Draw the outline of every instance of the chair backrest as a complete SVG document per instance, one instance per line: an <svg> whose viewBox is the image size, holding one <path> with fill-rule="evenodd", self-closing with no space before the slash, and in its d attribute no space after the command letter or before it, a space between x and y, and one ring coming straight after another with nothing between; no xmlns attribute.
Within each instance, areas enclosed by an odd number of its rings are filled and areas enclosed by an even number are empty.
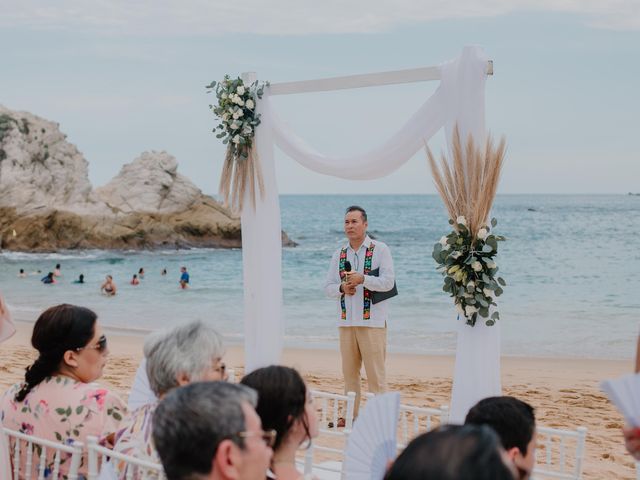
<svg viewBox="0 0 640 480"><path fill-rule="evenodd" d="M399 413L399 427L400 429L398 441L398 450L404 449L409 442L418 435L432 430L437 427L447 424L449 419L449 407L444 405L439 408L418 407L401 403Z"/></svg>
<svg viewBox="0 0 640 480"><path fill-rule="evenodd" d="M347 438L353 426L355 401L355 392L349 392L345 395L316 391L311 391L316 407L320 410L319 421L319 434L306 451L304 458L304 474L313 474L319 476L323 473L333 472L337 476L342 476L342 466ZM344 418L345 426L339 428L338 423L340 418Z"/></svg>
<svg viewBox="0 0 640 480"><path fill-rule="evenodd" d="M449 420L449 407L444 405L439 408L425 407L420 407L401 403L399 411L399 421L398 450L403 450L411 440L420 434L430 431L437 427L447 424ZM374 393L368 393L364 396L367 400L373 397Z"/></svg>
<svg viewBox="0 0 640 480"><path fill-rule="evenodd" d="M163 467L159 464L137 459L134 457L120 453L99 445L97 436L89 436L87 439L88 461L88 480L98 480L102 469L108 469L115 474L115 479L120 478L122 472L126 472L124 478L127 480L141 479L148 480L153 479L164 480L165 478ZM106 475L103 471L103 479Z"/></svg>
<svg viewBox="0 0 640 480"><path fill-rule="evenodd" d="M13 479L23 478L30 480L35 473L38 479L44 478L46 469L50 469L50 473L47 477L55 480L62 478L60 466L64 465L64 474L68 480L75 480L79 478L78 472L82 458L82 450L83 444L79 442L72 442L68 444L63 444L4 428L4 432L8 437L11 451Z"/></svg>
<svg viewBox="0 0 640 480"><path fill-rule="evenodd" d="M536 466L533 472L534 479L557 479L576 480L581 479L585 448L587 428L579 427L574 430L567 430L544 427L536 427L537 435Z"/></svg>

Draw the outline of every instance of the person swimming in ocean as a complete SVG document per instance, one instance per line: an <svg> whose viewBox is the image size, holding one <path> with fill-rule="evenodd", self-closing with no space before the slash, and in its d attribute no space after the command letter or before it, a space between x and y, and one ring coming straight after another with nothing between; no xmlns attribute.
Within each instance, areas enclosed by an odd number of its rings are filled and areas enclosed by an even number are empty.
<svg viewBox="0 0 640 480"><path fill-rule="evenodd" d="M106 278L105 282L102 284L101 288L101 292L106 295L109 296L115 296L116 294L117 289L115 283L113 282L113 278L111 275L107 275Z"/></svg>
<svg viewBox="0 0 640 480"><path fill-rule="evenodd" d="M73 282L75 284L84 284L84 274L80 274L78 278L78 279Z"/></svg>
<svg viewBox="0 0 640 480"><path fill-rule="evenodd" d="M19 271L18 277L23 278L27 277L27 273L21 268Z"/></svg>
<svg viewBox="0 0 640 480"><path fill-rule="evenodd" d="M181 271L181 275L179 283L181 288L183 289L187 289L189 285L190 277L186 267L182 266L180 270Z"/></svg>
<svg viewBox="0 0 640 480"><path fill-rule="evenodd" d="M138 276L140 279L144 279L144 273L145 275L144 268L142 267L139 269Z"/></svg>
<svg viewBox="0 0 640 480"><path fill-rule="evenodd" d="M56 284L57 282L54 276L54 272L49 272L46 276L41 279L42 283L47 284Z"/></svg>
<svg viewBox="0 0 640 480"><path fill-rule="evenodd" d="M132 280L130 282L131 285L139 285L140 281L139 283L138 275L137 274L133 274Z"/></svg>
<svg viewBox="0 0 640 480"><path fill-rule="evenodd" d="M54 277L60 277L61 275L61 264L56 264L54 271L52 272Z"/></svg>

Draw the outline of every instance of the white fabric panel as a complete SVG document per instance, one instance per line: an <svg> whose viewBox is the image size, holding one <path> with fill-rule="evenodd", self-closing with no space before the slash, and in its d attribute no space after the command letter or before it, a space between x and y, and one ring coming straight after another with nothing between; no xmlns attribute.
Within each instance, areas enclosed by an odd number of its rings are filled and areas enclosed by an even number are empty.
<svg viewBox="0 0 640 480"><path fill-rule="evenodd" d="M290 157L302 165L318 173L354 180L367 180L379 178L389 175L403 165L419 150L424 147L424 142L433 136L444 125L445 116L439 88L405 124L401 129L380 146L364 153L348 157L328 157L318 152L295 134L292 130L275 112L270 97L262 98L267 105L266 115L274 131L274 138L279 148Z"/></svg>
<svg viewBox="0 0 640 480"><path fill-rule="evenodd" d="M450 411L450 423L459 424L463 423L467 413L478 401L484 398L501 395L500 356L500 320L493 326L487 326L482 319L478 319L474 327L467 325L464 319L459 319L457 331L457 345Z"/></svg>
<svg viewBox="0 0 640 480"><path fill-rule="evenodd" d="M282 282L281 265L282 247L280 209L275 172L272 131L269 124L264 122L264 101L259 101L258 112L262 114L262 123L256 131L255 141L264 180L264 196L256 195L256 206L254 210L247 188L241 220L244 291L245 370L246 374L261 367L280 363L284 333L284 324L282 314Z"/></svg>
<svg viewBox="0 0 640 480"><path fill-rule="evenodd" d="M442 79L439 88L415 113L402 128L377 148L358 155L343 157L323 155L305 142L277 115L267 90L259 106L263 120L256 132L256 145L263 172L266 192L264 199L258 199L255 210L246 198L242 214L245 329L245 354L247 371L279 361L282 347L283 331L281 263L281 223L273 154L274 141L288 156L315 172L347 179L368 180L385 176L396 170L414 155L443 126L450 145L453 127L457 121L464 139L471 132L476 138L485 139L484 98L487 58L479 47L465 47L460 57L441 66ZM451 411L452 418L459 421L478 398L500 394L499 328L489 328L479 322L475 328L461 327L459 333Z"/></svg>

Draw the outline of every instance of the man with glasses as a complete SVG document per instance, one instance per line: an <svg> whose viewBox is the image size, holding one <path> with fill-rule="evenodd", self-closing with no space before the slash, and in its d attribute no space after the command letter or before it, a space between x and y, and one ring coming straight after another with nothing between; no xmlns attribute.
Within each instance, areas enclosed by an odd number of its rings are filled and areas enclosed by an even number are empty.
<svg viewBox="0 0 640 480"><path fill-rule="evenodd" d="M358 206L350 206L346 211L344 222L344 229L348 242L334 253L325 283L325 294L331 298L338 299L340 348L342 360L342 369L345 382L345 393L351 391L357 393L354 412L357 416L360 399L360 369L364 362L369 388L372 393L380 393L386 391L386 372L385 367L387 327L387 299L395 293L395 278L392 258L388 246L380 241L372 240L367 234L367 215L364 209ZM337 426L345 426L342 420Z"/></svg>
<svg viewBox="0 0 640 480"><path fill-rule="evenodd" d="M241 385L224 382L198 382L170 391L158 406L153 421L153 439L165 470L168 480L185 480L194 478L215 479L264 480L273 454L272 447L275 441L275 431L262 431L260 418L255 411L257 396L253 390Z"/></svg>

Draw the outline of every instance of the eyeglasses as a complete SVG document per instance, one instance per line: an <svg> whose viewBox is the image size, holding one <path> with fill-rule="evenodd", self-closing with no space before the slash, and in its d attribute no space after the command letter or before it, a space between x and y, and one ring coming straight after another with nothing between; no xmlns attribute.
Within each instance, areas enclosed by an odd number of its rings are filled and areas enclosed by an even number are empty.
<svg viewBox="0 0 640 480"><path fill-rule="evenodd" d="M238 432L235 436L243 439L256 436L260 437L265 443L268 447L273 448L276 440L277 434L276 430L272 430L264 431Z"/></svg>
<svg viewBox="0 0 640 480"><path fill-rule="evenodd" d="M102 335L99 339L97 344L93 345L87 345L83 347L76 348L75 351L77 352L81 351L85 349L94 349L101 353L105 352L107 348L107 339L105 335Z"/></svg>

